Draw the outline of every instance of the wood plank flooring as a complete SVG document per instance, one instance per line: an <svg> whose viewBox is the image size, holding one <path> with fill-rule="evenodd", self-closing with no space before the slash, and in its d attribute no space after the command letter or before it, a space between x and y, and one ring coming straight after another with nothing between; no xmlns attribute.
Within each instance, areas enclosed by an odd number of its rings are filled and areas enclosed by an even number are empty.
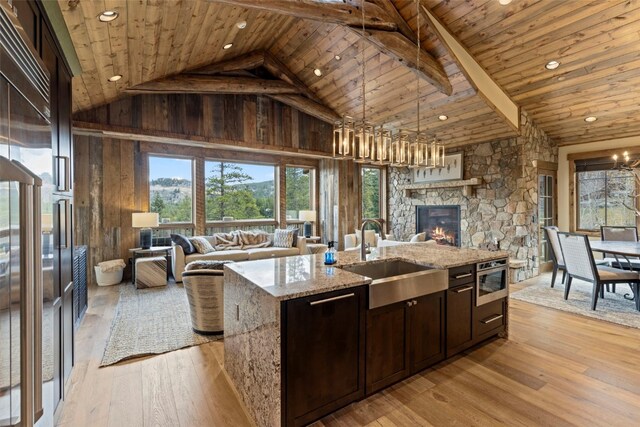
<svg viewBox="0 0 640 427"><path fill-rule="evenodd" d="M640 330L621 326L512 300L509 341L499 339L440 364L365 400L349 406L317 422L313 426L442 426L459 425L636 426L640 417ZM250 426L251 422L223 370L223 343L217 342L104 368L98 368L118 299L118 287L91 289L89 309L76 339L76 365L69 381L67 399L58 421L58 426L127 426ZM550 282L547 274L512 288L516 289L538 281Z"/></svg>

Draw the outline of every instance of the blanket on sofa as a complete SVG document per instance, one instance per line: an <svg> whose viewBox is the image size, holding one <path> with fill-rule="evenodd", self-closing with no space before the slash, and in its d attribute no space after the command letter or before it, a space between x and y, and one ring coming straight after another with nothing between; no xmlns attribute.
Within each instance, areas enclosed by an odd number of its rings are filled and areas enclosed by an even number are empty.
<svg viewBox="0 0 640 427"><path fill-rule="evenodd" d="M243 249L262 248L268 247L272 245L271 239L268 233L260 232L251 232L238 230L230 233L218 233L214 234L216 251L233 250Z"/></svg>

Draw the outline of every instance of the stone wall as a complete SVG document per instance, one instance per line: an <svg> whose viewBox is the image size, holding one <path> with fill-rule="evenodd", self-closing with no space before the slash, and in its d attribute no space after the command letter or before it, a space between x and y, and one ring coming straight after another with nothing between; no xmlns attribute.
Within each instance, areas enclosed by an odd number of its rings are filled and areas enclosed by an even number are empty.
<svg viewBox="0 0 640 427"><path fill-rule="evenodd" d="M411 183L411 171L407 168L390 168L388 176L389 200L389 229L396 239L406 240L416 230L416 205L461 205L461 247L477 247L481 244L497 239L501 249L509 251L512 257L528 261L519 279L532 277L538 274L538 227L537 160L557 163L557 146L523 112L522 136L463 147L457 151L463 153L464 179L481 178L483 183L475 188L474 194L466 198L462 193L462 188L454 188L413 191L407 198L399 186Z"/></svg>

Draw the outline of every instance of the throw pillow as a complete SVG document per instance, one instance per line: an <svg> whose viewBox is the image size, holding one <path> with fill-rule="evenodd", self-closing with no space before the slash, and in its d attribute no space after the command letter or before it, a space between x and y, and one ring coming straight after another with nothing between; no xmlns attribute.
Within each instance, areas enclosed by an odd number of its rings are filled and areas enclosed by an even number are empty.
<svg viewBox="0 0 640 427"><path fill-rule="evenodd" d="M188 237L180 234L170 234L171 241L177 245L181 246L185 255L193 254L196 250L190 241Z"/></svg>
<svg viewBox="0 0 640 427"><path fill-rule="evenodd" d="M293 239L292 247L297 247L297 242L300 230L297 228L288 228L294 232Z"/></svg>
<svg viewBox="0 0 640 427"><path fill-rule="evenodd" d="M423 233L418 233L412 236L409 242L413 243L418 242L422 242L426 241L426 232L421 232Z"/></svg>
<svg viewBox="0 0 640 427"><path fill-rule="evenodd" d="M206 254L215 251L213 247L207 239L201 236L193 237L189 239L192 244L195 248L198 253L202 254Z"/></svg>
<svg viewBox="0 0 640 427"><path fill-rule="evenodd" d="M276 229L274 233L274 247L289 248L293 247L294 230L290 229Z"/></svg>
<svg viewBox="0 0 640 427"><path fill-rule="evenodd" d="M365 230L365 244L369 244L372 248L376 246L376 234L374 230ZM361 231L356 229L355 231L356 237L356 245L360 245L360 244L362 240Z"/></svg>

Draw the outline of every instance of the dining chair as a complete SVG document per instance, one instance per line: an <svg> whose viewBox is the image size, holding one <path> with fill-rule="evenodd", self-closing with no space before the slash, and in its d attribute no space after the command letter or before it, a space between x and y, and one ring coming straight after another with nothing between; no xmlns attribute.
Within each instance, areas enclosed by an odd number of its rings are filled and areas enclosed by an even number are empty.
<svg viewBox="0 0 640 427"><path fill-rule="evenodd" d="M638 236L637 227L633 226L601 226L601 241L615 241L638 242ZM622 257L612 254L605 253L604 258L610 266L630 270L636 269L640 270L640 258L634 257Z"/></svg>
<svg viewBox="0 0 640 427"><path fill-rule="evenodd" d="M555 226L545 226L544 229L547 237L547 241L551 244L551 257L553 264L553 268L551 284L551 288L553 288L556 280L557 273L560 269L562 272L562 283L565 283L567 271L566 270L562 253L560 247L558 239L558 233L559 229Z"/></svg>
<svg viewBox="0 0 640 427"><path fill-rule="evenodd" d="M640 279L640 274L636 272L619 269L603 265L597 266L593 256L587 235L572 233L558 232L558 239L568 275L568 279L565 288L564 295L565 301L568 297L572 282L574 278L586 281L593 284L591 307L592 311L596 309L598 296L604 296L604 285L609 284L628 283L633 291L636 309L640 312L640 299L639 295Z"/></svg>

